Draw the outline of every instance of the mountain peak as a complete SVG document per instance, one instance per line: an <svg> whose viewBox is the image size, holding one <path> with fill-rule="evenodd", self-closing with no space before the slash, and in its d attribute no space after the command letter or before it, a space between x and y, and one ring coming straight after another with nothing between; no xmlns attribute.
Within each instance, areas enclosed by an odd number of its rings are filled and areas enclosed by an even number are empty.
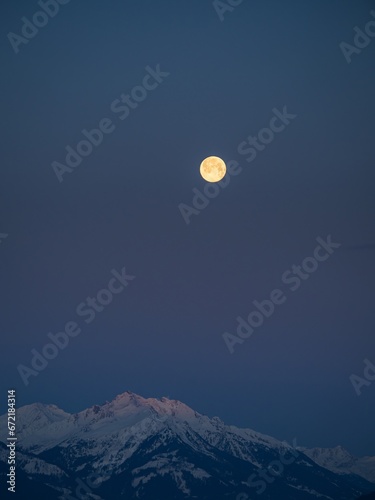
<svg viewBox="0 0 375 500"><path fill-rule="evenodd" d="M137 405L139 405L144 402L144 398L130 391L124 391L126 392L120 394L116 396L112 402L115 403L125 404L129 403L133 403Z"/></svg>
<svg viewBox="0 0 375 500"><path fill-rule="evenodd" d="M111 492L120 477L127 498L135 498L154 499L155 488L165 487L165 494L157 498L171 498L171 487L175 498L217 498L212 492L221 491L226 498L232 498L234 493L244 492L253 493L246 479L252 474L257 474L260 468L266 469L279 453L293 455L293 465L278 485L269 484L269 494L275 498L301 499L296 489L308 487L326 498L352 499L359 490L370 486L358 477L373 479L375 458L370 456L360 461L354 458L341 446L332 449L316 448L311 450L303 449L297 453L292 453L290 446L278 440L251 430L226 425L217 417L210 418L197 412L180 401L166 397L157 398L145 398L130 391L126 391L101 405L96 404L74 415L65 412L56 406L38 403L18 408L18 441L20 449L27 459L20 463L21 470L37 480L43 473L51 484L55 483L57 489L61 486L62 471L73 478L79 469L83 482L92 469L97 471L101 479L97 486L98 497L111 498ZM6 443L6 414L0 417L0 440ZM36 455L48 456L49 463L36 459ZM7 452L0 447L0 460ZM348 473L352 474L349 482L345 479ZM279 486L286 495L280 497ZM289 484L290 475L294 481Z"/></svg>

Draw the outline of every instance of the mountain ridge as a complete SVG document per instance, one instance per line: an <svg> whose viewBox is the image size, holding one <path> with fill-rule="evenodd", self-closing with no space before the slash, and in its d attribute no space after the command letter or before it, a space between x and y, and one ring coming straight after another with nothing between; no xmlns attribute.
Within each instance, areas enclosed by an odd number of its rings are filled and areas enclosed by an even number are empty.
<svg viewBox="0 0 375 500"><path fill-rule="evenodd" d="M50 498L72 498L79 481L92 492L86 498L138 498L147 500L156 499L155 490L162 499L175 498L224 498L259 498L260 489L264 499L283 498L290 500L302 500L322 497L333 500L352 500L375 489L375 479L371 482L367 479L374 471L372 459L366 468L341 447L332 452L320 448L308 449L294 446L258 432L226 424L218 417L209 417L199 413L180 401L166 398L145 398L127 391L100 405L95 405L76 413L68 413L53 404L34 403L17 409L17 451L22 454L19 467L35 489L39 484L53 489ZM5 414L0 419L0 441L6 443ZM0 461L4 462L4 449L0 455Z"/></svg>

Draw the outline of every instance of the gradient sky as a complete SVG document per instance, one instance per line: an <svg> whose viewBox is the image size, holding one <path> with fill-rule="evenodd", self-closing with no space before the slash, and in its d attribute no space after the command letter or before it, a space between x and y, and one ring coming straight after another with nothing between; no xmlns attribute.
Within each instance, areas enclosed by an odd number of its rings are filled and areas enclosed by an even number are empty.
<svg viewBox="0 0 375 500"><path fill-rule="evenodd" d="M364 357L375 362L374 282L375 278L374 194L375 39L347 64L338 44L353 41L355 25L364 28L374 2L245 0L220 20L211 1L71 1L15 55L6 34L21 32L23 15L30 19L39 8L37 2L4 0L1 7L2 111L2 166L0 174L0 232L9 235L0 242L1 352L0 413L5 413L6 389L17 388L18 406L38 401L56 404L71 413L107 401L128 389L146 397L168 396L182 401L200 412L289 441L296 437L298 445L331 447L340 444L356 455L375 454L374 413L375 381L357 396L348 376L363 374ZM248 316L254 300L262 300L281 285L281 274L313 253L317 238L329 235L342 246L302 284L258 331L230 354L221 336L226 331L234 333L237 315ZM238 162L243 171L187 226L178 209L180 203L192 204L193 188L203 189L205 183L198 173L201 159L212 154ZM78 321L83 330L26 388L17 371L17 364L31 365L31 349L41 350L48 341L47 332L57 333L70 320ZM60 184L50 164L64 161L66 145L74 147L83 138L81 130L94 128L107 116L117 128ZM106 286L113 270L124 267L135 278L88 326L76 313L76 306ZM268 125L274 108L283 109L298 116L249 164L237 151L239 143ZM110 109L111 103L141 83L147 66L157 67L170 74L123 122Z"/></svg>

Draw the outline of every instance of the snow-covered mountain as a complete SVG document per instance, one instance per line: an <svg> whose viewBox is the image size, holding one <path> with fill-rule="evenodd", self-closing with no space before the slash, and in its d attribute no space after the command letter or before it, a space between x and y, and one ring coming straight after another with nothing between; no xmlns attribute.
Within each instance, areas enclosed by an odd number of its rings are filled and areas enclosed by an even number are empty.
<svg viewBox="0 0 375 500"><path fill-rule="evenodd" d="M346 474L351 473L356 474L366 479L371 482L375 483L375 457L364 457L358 458L351 455L347 450L340 446L333 448L315 448L311 449L301 448L302 451L315 462L319 465L339 474Z"/></svg>
<svg viewBox="0 0 375 500"><path fill-rule="evenodd" d="M177 400L145 398L127 391L110 402L94 406L76 414L68 414L54 405L34 404L19 408L17 412L17 498L48 500L85 498L106 500L127 499L161 500L194 498L205 500L233 499L238 500L254 499L301 500L308 499L355 500L362 494L375 490L375 485L364 478L373 478L374 462L369 461L365 476L359 473L358 464L353 457L345 462L343 453L332 458L327 450L302 450L255 431L225 425L218 417L210 418L198 413ZM6 474L6 415L0 416L0 476Z"/></svg>

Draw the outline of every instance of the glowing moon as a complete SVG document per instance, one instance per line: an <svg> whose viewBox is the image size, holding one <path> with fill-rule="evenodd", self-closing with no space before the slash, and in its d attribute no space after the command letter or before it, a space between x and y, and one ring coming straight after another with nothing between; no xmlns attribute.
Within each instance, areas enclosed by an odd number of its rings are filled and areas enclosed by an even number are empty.
<svg viewBox="0 0 375 500"><path fill-rule="evenodd" d="M206 181L211 182L217 182L221 180L225 176L226 172L226 166L224 162L221 158L215 156L206 157L202 162L200 166L200 174Z"/></svg>

